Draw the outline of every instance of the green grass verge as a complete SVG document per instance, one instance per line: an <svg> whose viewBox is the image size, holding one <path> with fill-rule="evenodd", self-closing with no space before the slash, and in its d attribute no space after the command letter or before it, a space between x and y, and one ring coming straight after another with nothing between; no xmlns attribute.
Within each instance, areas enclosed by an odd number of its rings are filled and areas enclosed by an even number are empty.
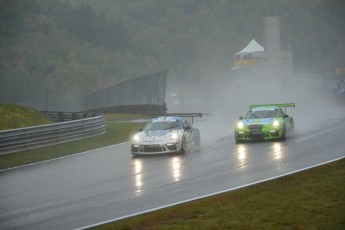
<svg viewBox="0 0 345 230"><path fill-rule="evenodd" d="M197 230L202 229L284 229L324 229L341 230L345 229L345 159L309 170L260 184L187 203L121 220L111 223L92 228L95 230L117 229L123 230L136 229L145 230L164 229L174 230L193 229Z"/></svg>

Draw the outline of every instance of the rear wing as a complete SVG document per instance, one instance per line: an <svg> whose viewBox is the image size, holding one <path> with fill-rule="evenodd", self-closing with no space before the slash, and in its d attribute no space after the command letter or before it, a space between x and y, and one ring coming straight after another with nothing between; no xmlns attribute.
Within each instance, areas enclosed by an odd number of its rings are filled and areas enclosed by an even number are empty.
<svg viewBox="0 0 345 230"><path fill-rule="evenodd" d="M192 118L192 125L193 123L193 119L194 117L198 117L202 118L202 113L166 113L168 114L164 115L165 116L181 117L188 117ZM160 117L162 117L161 115Z"/></svg>
<svg viewBox="0 0 345 230"><path fill-rule="evenodd" d="M295 108L295 103L283 103L279 104L268 104L254 105L250 105L249 107L250 109L258 107L271 107L269 106L281 107L285 108L285 112L286 112L286 108L288 107L292 107Z"/></svg>

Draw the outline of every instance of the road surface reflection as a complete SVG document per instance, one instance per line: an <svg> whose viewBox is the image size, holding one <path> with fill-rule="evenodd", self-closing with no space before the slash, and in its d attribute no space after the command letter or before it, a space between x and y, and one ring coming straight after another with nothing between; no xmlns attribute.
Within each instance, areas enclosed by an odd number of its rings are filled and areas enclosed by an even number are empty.
<svg viewBox="0 0 345 230"><path fill-rule="evenodd" d="M246 163L247 153L246 146L244 145L239 145L237 146L237 150L236 152L237 158L239 162L240 168L243 169L246 167Z"/></svg>
<svg viewBox="0 0 345 230"><path fill-rule="evenodd" d="M176 182L180 181L183 176L183 172L182 165L183 160L181 156L174 156L166 159L167 165L167 167L163 165L156 170L160 170L159 171L156 176L164 176L168 171L170 181L175 182ZM133 162L133 172L134 180L133 178L135 188L135 192L138 196L139 195L144 191L145 183L147 183L148 182L144 180L148 180L151 178L145 178L145 160L147 159L142 158L144 159L134 159Z"/></svg>
<svg viewBox="0 0 345 230"><path fill-rule="evenodd" d="M136 190L135 191L136 193L140 193L142 192L143 180L142 168L142 164L141 160L136 159L135 161L134 159L134 166L135 186Z"/></svg>
<svg viewBox="0 0 345 230"><path fill-rule="evenodd" d="M174 157L170 160L170 172L172 176L173 180L177 182L178 181L181 179L181 172L182 174L181 165L181 161L178 156L177 158L176 156Z"/></svg>
<svg viewBox="0 0 345 230"><path fill-rule="evenodd" d="M282 148L281 143L274 143L273 146L273 159L277 161L279 161L282 157Z"/></svg>
<svg viewBox="0 0 345 230"><path fill-rule="evenodd" d="M278 142L276 142L271 145L274 145L270 148L272 149L271 152L274 163L275 161L276 169L281 170L282 170L284 166L285 152L285 148L284 148L282 143Z"/></svg>

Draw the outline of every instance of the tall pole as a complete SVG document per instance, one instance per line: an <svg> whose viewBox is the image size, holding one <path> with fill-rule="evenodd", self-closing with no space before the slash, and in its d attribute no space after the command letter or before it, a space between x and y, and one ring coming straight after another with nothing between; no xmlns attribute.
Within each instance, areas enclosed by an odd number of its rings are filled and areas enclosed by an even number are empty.
<svg viewBox="0 0 345 230"><path fill-rule="evenodd" d="M46 88L45 93L45 110L48 111L48 91Z"/></svg>

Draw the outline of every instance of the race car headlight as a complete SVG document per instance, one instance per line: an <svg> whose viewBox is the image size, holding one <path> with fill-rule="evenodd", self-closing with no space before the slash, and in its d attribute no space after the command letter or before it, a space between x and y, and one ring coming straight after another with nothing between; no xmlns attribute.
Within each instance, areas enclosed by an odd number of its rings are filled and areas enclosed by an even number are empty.
<svg viewBox="0 0 345 230"><path fill-rule="evenodd" d="M177 140L178 138L178 134L174 132L174 133L171 134L170 138L173 140Z"/></svg>
<svg viewBox="0 0 345 230"><path fill-rule="evenodd" d="M241 129L243 128L243 122L238 122L237 125L238 128Z"/></svg>
<svg viewBox="0 0 345 230"><path fill-rule="evenodd" d="M276 119L273 123L273 127L279 127L280 126L280 122L277 120Z"/></svg>
<svg viewBox="0 0 345 230"><path fill-rule="evenodd" d="M135 141L139 141L140 139L140 138L138 134L135 134L133 137L134 142Z"/></svg>

